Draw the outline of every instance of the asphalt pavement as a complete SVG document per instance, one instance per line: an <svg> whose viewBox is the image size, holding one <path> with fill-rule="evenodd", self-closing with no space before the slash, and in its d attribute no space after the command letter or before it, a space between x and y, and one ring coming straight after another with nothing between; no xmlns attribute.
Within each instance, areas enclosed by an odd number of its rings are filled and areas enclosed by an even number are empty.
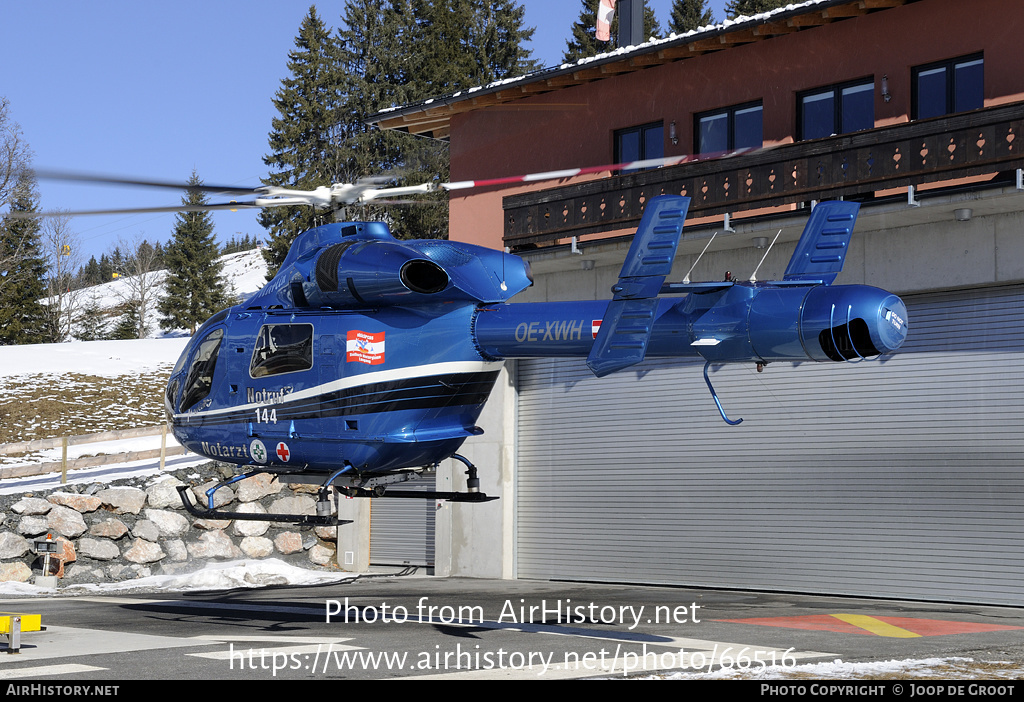
<svg viewBox="0 0 1024 702"><path fill-rule="evenodd" d="M264 588L202 593L122 592L71 596L4 598L0 610L41 614L46 631L22 633L20 654L0 654L0 681L45 680L70 688L82 681L207 680L449 679L684 678L769 678L1011 680L1024 676L1024 608L627 585L375 575L331 586Z"/></svg>

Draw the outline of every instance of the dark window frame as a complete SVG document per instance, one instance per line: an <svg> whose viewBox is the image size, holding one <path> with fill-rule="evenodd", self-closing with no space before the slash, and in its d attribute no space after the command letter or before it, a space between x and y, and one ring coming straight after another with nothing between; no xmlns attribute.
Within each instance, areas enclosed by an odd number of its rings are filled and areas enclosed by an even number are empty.
<svg viewBox="0 0 1024 702"><path fill-rule="evenodd" d="M875 97L875 81L874 76L867 76L861 78L798 92L796 106L797 127L796 132L798 141L803 141L827 137L835 135L852 133L875 127L874 101ZM872 112L871 127L853 130L847 130L843 128L843 91L852 88L862 88L870 86ZM831 92L833 110L832 129L828 135L809 137L805 134L806 127L804 115L804 102L807 98L823 95Z"/></svg>
<svg viewBox="0 0 1024 702"><path fill-rule="evenodd" d="M984 51L971 54L955 57L912 67L911 72L911 112L913 120L924 119L920 116L920 97L919 78L921 73L945 68L946 75L945 96L945 111L940 114L930 115L926 118L942 116L984 107ZM956 92L956 67L980 61L982 67L981 82L981 103L977 106L958 111L955 104Z"/></svg>
<svg viewBox="0 0 1024 702"><path fill-rule="evenodd" d="M664 157L664 120L657 121L615 130L613 134L613 144L614 160L615 164ZM622 151L622 141L623 137L634 133L639 135L639 158L624 158ZM648 141L648 134L658 129L659 137L656 141L657 145L657 153L649 153L648 145L656 142ZM632 173L643 169L620 170L620 174Z"/></svg>
<svg viewBox="0 0 1024 702"><path fill-rule="evenodd" d="M764 139L763 132L763 117L764 111L763 100L756 100L748 102L694 114L693 119L693 148L695 154L710 153L718 153L718 149L705 151L701 149L701 120L723 116L727 117L727 142L724 151L728 152L736 149L736 114L759 108L761 115L761 137L759 146L763 146Z"/></svg>
<svg viewBox="0 0 1024 702"><path fill-rule="evenodd" d="M249 369L250 377L254 379L273 377L290 373L310 370L313 365L313 337L314 331L312 323L293 323L289 322L275 323L268 323L262 325L256 339ZM275 343L273 339L274 329L289 327L288 334L292 332L291 328L307 327L308 331L301 332L301 338L290 340L288 344Z"/></svg>

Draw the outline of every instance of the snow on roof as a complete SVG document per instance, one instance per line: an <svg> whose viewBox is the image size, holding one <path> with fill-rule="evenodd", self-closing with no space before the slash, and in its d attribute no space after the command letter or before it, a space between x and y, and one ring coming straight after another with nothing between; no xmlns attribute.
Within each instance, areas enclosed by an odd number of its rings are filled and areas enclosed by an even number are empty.
<svg viewBox="0 0 1024 702"><path fill-rule="evenodd" d="M735 30L741 25L762 23L776 15L804 10L817 5L836 2L836 0L805 0L805 2L794 3L769 11L748 16L742 15L732 19L727 19L720 23L703 26L682 34L670 33L667 37L661 38L652 37L642 44L619 47L611 51L580 59L572 63L564 63L558 66L544 68L527 74L497 80L482 86L478 86L455 92L449 95L431 98L415 103L394 106L380 110L377 115L385 115L396 112L412 112L436 102L447 104L467 98L472 94L484 91L492 91L519 83L528 83L552 74L578 68L588 64L621 59L630 54L644 52L652 48L698 38L702 35Z"/></svg>

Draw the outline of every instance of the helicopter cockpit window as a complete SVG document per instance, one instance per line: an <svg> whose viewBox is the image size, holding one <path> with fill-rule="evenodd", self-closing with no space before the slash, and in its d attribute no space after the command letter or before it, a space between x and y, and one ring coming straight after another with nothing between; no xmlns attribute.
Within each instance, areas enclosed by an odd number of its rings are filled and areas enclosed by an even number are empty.
<svg viewBox="0 0 1024 702"><path fill-rule="evenodd" d="M308 324L276 324L262 326L255 347L250 368L251 377L258 378L305 370L312 368L312 350L313 326Z"/></svg>
<svg viewBox="0 0 1024 702"><path fill-rule="evenodd" d="M191 363L185 383L185 388L181 405L182 411L190 407L206 397L211 390L214 371L223 335L223 329L217 329L200 342Z"/></svg>

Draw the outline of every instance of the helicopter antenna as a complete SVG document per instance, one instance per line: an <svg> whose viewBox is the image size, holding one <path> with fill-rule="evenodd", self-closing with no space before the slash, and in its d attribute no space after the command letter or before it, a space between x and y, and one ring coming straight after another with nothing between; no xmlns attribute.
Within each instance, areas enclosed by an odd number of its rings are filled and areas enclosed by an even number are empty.
<svg viewBox="0 0 1024 702"><path fill-rule="evenodd" d="M752 274L749 280L750 283L756 283L756 274L760 267L763 263L781 233L782 230L780 229L768 247L764 255Z"/></svg>
<svg viewBox="0 0 1024 702"><path fill-rule="evenodd" d="M718 232L716 231L709 240L702 251L688 271L682 282L686 284L690 283L690 275L698 263L710 246L716 236Z"/></svg>

